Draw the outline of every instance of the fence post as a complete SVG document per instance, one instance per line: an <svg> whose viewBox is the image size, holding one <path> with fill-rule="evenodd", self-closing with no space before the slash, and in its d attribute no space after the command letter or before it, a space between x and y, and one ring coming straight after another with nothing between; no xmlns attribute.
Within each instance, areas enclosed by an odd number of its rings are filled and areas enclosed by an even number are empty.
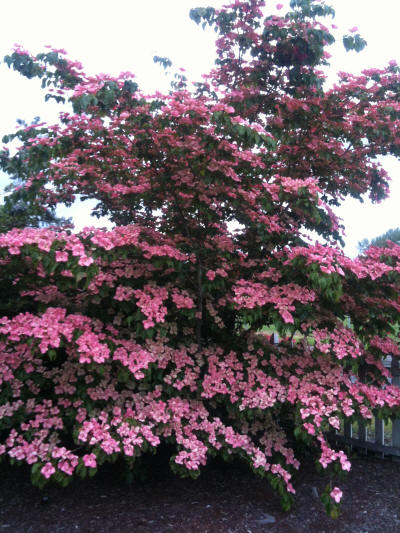
<svg viewBox="0 0 400 533"><path fill-rule="evenodd" d="M367 428L365 422L363 421L365 420L360 418L358 421L358 438L361 442L365 442L366 441L367 433Z"/></svg>
<svg viewBox="0 0 400 533"><path fill-rule="evenodd" d="M378 418L379 417L375 417L375 443L382 445L384 445L384 422L383 420Z"/></svg>
<svg viewBox="0 0 400 533"><path fill-rule="evenodd" d="M359 417L358 422L358 439L361 443L366 442L367 438L367 428L364 419L361 417ZM366 367L363 364L359 369L359 379L361 383L365 382ZM367 449L365 447L365 453L367 453Z"/></svg>
<svg viewBox="0 0 400 533"><path fill-rule="evenodd" d="M400 376L399 361L397 357L392 356L391 368L392 380L392 385L399 387L400 385ZM395 447L400 448L400 420L395 418L392 422L392 446Z"/></svg>
<svg viewBox="0 0 400 533"><path fill-rule="evenodd" d="M344 420L343 434L346 439L352 439L353 437L353 427L352 423L346 420ZM349 316L346 316L345 319L344 323L346 327L350 328L351 326L351 321Z"/></svg>
<svg viewBox="0 0 400 533"><path fill-rule="evenodd" d="M344 424L344 437L351 439L353 435L353 432L352 423L348 421L345 421Z"/></svg>

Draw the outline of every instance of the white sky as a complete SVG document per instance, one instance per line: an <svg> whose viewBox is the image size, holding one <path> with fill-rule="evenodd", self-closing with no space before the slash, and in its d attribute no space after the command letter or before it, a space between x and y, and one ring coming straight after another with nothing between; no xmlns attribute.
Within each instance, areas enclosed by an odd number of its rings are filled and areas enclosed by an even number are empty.
<svg viewBox="0 0 400 533"><path fill-rule="evenodd" d="M210 30L204 31L193 23L188 16L190 8L211 5L218 8L224 0L78 0L63 2L52 0L15 0L1 3L0 44L0 58L9 53L14 43L19 43L33 53L41 52L46 44L66 49L70 58L80 60L89 73L105 72L116 75L121 71L131 71L135 73L140 86L144 91L167 90L168 82L162 69L152 61L153 55L166 56L172 60L176 69L182 67L186 69L189 80L200 80L200 75L212 68L214 57L214 33ZM338 38L351 27L357 26L361 34L368 42L367 48L360 54L343 52L340 42L329 50L332 54L330 79L338 69L355 73L367 67L383 67L391 58L400 62L398 23L400 16L400 0L326 0L336 8L335 24L339 26ZM352 256L357 253L356 243L365 237L371 238L400 225L400 163L389 157L383 164L392 177L391 198L378 205L349 201L338 211L346 226L346 253ZM38 115L48 121L56 121L59 106L43 102L43 94L36 80L27 80L0 64L0 137L14 130L17 117L28 122ZM88 217L88 209L78 203L71 212L78 230L86 225L104 225L104 221ZM267 1L268 10L274 11L277 0ZM280 2L288 5L287 0Z"/></svg>

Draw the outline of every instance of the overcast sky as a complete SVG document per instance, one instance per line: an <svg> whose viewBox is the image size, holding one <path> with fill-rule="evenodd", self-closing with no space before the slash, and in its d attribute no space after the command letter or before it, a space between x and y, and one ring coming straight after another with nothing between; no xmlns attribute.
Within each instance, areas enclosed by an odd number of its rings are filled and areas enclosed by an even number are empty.
<svg viewBox="0 0 400 533"><path fill-rule="evenodd" d="M213 66L215 33L202 30L190 20L188 14L192 7L211 5L217 7L223 4L222 0L98 0L71 0L62 3L56 0L15 0L1 3L0 58L9 53L14 43L19 43L33 53L39 53L46 44L67 50L70 58L80 60L89 73L105 72L116 75L121 71L131 71L135 73L140 86L144 91L167 90L168 82L161 68L152 61L153 55L168 56L176 68L185 67L189 79L199 80L202 73L206 72ZM338 37L352 27L357 26L361 34L368 42L367 48L360 54L344 52L340 43L332 48L330 80L339 69L355 73L366 67L384 67L392 58L400 62L400 54L398 26L400 15L400 0L327 0L336 10L335 24L339 26ZM356 243L365 237L371 238L400 225L400 165L394 158L388 159L383 164L392 177L391 198L378 205L349 201L338 211L346 226L346 253L353 256L357 253ZM14 130L17 117L28 122L38 115L48 121L56 121L58 109L56 105L43 104L43 94L35 80L28 80L0 65L0 137ZM78 204L72 211L78 229L86 225L104 225L104 221L87 217L88 210ZM268 10L275 11L276 2L267 1ZM281 1L286 6L289 1ZM4 179L0 184L4 187Z"/></svg>

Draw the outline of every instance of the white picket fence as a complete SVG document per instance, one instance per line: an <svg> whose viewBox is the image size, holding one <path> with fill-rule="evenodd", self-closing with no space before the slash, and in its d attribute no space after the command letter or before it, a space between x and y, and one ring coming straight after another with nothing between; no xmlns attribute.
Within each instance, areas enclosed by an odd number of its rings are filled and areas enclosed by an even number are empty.
<svg viewBox="0 0 400 533"><path fill-rule="evenodd" d="M400 457L400 419L392 419L390 428L390 423L385 426L384 420L374 417L370 424L366 424L364 419L360 418L356 424L348 421L344 421L342 430L332 431L327 435L330 441L347 445L353 448L364 450L365 454L369 450L384 456ZM400 387L400 375L399 358L393 358L389 355L383 362L385 367L391 372L391 384ZM275 332L272 339L275 344L279 344L279 337Z"/></svg>
<svg viewBox="0 0 400 533"><path fill-rule="evenodd" d="M400 419L394 419L385 428L385 422L377 417L374 417L373 421L368 426L363 419L359 419L357 424L346 421L344 423L343 430L330 433L329 438L331 441L349 445L353 448L364 450L365 454L369 450L378 453L382 456L387 456L400 457ZM390 370L391 374L391 384L400 387L400 371L398 358L393 358L389 356L384 361L384 366Z"/></svg>

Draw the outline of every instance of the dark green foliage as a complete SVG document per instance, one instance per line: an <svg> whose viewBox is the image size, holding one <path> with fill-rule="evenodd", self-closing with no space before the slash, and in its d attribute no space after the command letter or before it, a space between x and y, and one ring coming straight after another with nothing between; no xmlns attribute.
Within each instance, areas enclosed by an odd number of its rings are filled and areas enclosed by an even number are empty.
<svg viewBox="0 0 400 533"><path fill-rule="evenodd" d="M400 245L400 228L392 228L385 233L369 241L368 239L364 239L358 243L358 247L360 254L367 250L371 246L386 247L388 240Z"/></svg>
<svg viewBox="0 0 400 533"><path fill-rule="evenodd" d="M37 228L52 225L57 225L68 224L72 221L61 217L57 217L54 209L46 208L36 203L33 199L28 199L18 191L6 197L4 202L0 207L0 233L6 232L14 228L34 227Z"/></svg>

